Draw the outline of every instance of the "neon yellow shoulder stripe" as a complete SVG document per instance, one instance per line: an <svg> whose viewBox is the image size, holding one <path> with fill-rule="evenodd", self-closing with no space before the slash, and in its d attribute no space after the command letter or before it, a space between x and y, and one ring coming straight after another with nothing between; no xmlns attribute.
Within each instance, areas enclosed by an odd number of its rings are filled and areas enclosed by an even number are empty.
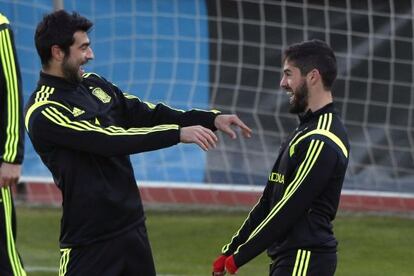
<svg viewBox="0 0 414 276"><path fill-rule="evenodd" d="M0 13L0 25L5 24L10 24L8 19L6 18L8 17L6 17Z"/></svg>
<svg viewBox="0 0 414 276"><path fill-rule="evenodd" d="M100 78L102 77L97 74L92 72L88 72L90 73L84 73L82 76L83 78L87 78L92 75L94 75Z"/></svg>
<svg viewBox="0 0 414 276"><path fill-rule="evenodd" d="M71 110L62 104L58 102L54 101L41 101L33 104L28 110L25 117L25 126L27 131L28 129L30 117L35 110L40 107L47 104L56 105L61 107L71 112Z"/></svg>
<svg viewBox="0 0 414 276"><path fill-rule="evenodd" d="M348 150L340 139L340 138L331 132L327 130L321 129L318 129L311 131L308 133L299 138L294 144L290 146L289 153L290 157L294 154L296 145L301 141L309 136L318 134L326 137L333 141L342 151L345 157L348 157Z"/></svg>
<svg viewBox="0 0 414 276"><path fill-rule="evenodd" d="M139 97L136 96L128 93L123 93L124 97L128 99L131 99L140 100Z"/></svg>

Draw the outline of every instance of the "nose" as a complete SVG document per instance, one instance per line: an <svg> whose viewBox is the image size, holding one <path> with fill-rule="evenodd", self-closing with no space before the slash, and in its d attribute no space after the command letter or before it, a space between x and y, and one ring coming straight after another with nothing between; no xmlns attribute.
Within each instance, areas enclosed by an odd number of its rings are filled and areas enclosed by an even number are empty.
<svg viewBox="0 0 414 276"><path fill-rule="evenodd" d="M280 82L280 87L284 89L285 89L289 86L287 86L287 81L285 77L286 76L282 76L282 78Z"/></svg>
<svg viewBox="0 0 414 276"><path fill-rule="evenodd" d="M94 55L93 51L89 46L87 53L86 57L87 57L88 60L90 60L94 59Z"/></svg>

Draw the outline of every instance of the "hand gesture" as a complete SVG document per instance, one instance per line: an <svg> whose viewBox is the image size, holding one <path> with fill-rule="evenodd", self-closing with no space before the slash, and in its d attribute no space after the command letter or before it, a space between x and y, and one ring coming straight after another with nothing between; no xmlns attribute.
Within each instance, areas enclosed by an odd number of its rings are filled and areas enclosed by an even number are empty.
<svg viewBox="0 0 414 276"><path fill-rule="evenodd" d="M199 147L205 151L209 151L208 150L216 147L216 143L218 140L217 136L211 130L206 128L199 125L195 125L197 126L182 127L180 130L180 142L185 143L194 143L198 145Z"/></svg>
<svg viewBox="0 0 414 276"><path fill-rule="evenodd" d="M215 119L214 123L216 128L221 131L229 135L232 139L236 139L237 137L236 132L230 127L234 125L240 128L243 134L246 138L250 138L251 136L252 130L248 127L241 121L237 115L218 115Z"/></svg>

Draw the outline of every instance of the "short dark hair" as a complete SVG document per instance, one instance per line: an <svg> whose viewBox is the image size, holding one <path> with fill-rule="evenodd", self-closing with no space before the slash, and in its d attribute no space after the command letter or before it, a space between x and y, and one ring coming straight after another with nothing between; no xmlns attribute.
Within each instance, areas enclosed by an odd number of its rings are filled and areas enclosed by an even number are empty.
<svg viewBox="0 0 414 276"><path fill-rule="evenodd" d="M34 38L37 51L43 66L47 67L51 57L51 48L53 45L57 45L68 55L70 52L70 47L74 42L74 33L78 31L83 31L88 32L93 25L91 21L75 12L71 14L62 9L54 12L44 15L43 19L37 26Z"/></svg>
<svg viewBox="0 0 414 276"><path fill-rule="evenodd" d="M299 68L300 72L304 76L312 70L317 69L321 75L323 85L326 90L330 90L337 76L337 64L335 55L331 47L329 46L323 41L314 39L291 45L285 50L283 58L283 63L286 61L291 62L295 67Z"/></svg>

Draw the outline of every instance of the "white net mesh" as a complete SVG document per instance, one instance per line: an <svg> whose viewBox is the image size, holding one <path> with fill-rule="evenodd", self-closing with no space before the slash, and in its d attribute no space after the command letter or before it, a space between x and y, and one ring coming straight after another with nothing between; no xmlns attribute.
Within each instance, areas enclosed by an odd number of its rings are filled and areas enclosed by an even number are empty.
<svg viewBox="0 0 414 276"><path fill-rule="evenodd" d="M410 194L414 193L414 150L413 109L414 105L413 82L413 39L412 1L333 0L282 1L158 0L148 1L68 0L63 2L67 11L75 10L91 19L96 24L90 35L96 58L89 67L123 89L149 101L161 101L179 108L216 108L226 112L236 113L254 129L254 137L249 140L241 139L236 141L220 136L221 142L217 149L206 154L192 146L179 146L160 151L137 155L132 158L138 180L263 185L276 157L280 143L296 125L296 118L287 112L287 98L279 89L281 53L287 45L307 39L319 38L328 42L336 51L340 72L334 90L337 106L349 132L351 144L351 159L345 185L346 189L377 191L389 191ZM34 29L42 14L52 8L50 1L0 1L0 8L10 19L16 32L26 98L34 88L39 67L32 41ZM26 176L49 176L48 171L40 163L29 143L24 170Z"/></svg>

